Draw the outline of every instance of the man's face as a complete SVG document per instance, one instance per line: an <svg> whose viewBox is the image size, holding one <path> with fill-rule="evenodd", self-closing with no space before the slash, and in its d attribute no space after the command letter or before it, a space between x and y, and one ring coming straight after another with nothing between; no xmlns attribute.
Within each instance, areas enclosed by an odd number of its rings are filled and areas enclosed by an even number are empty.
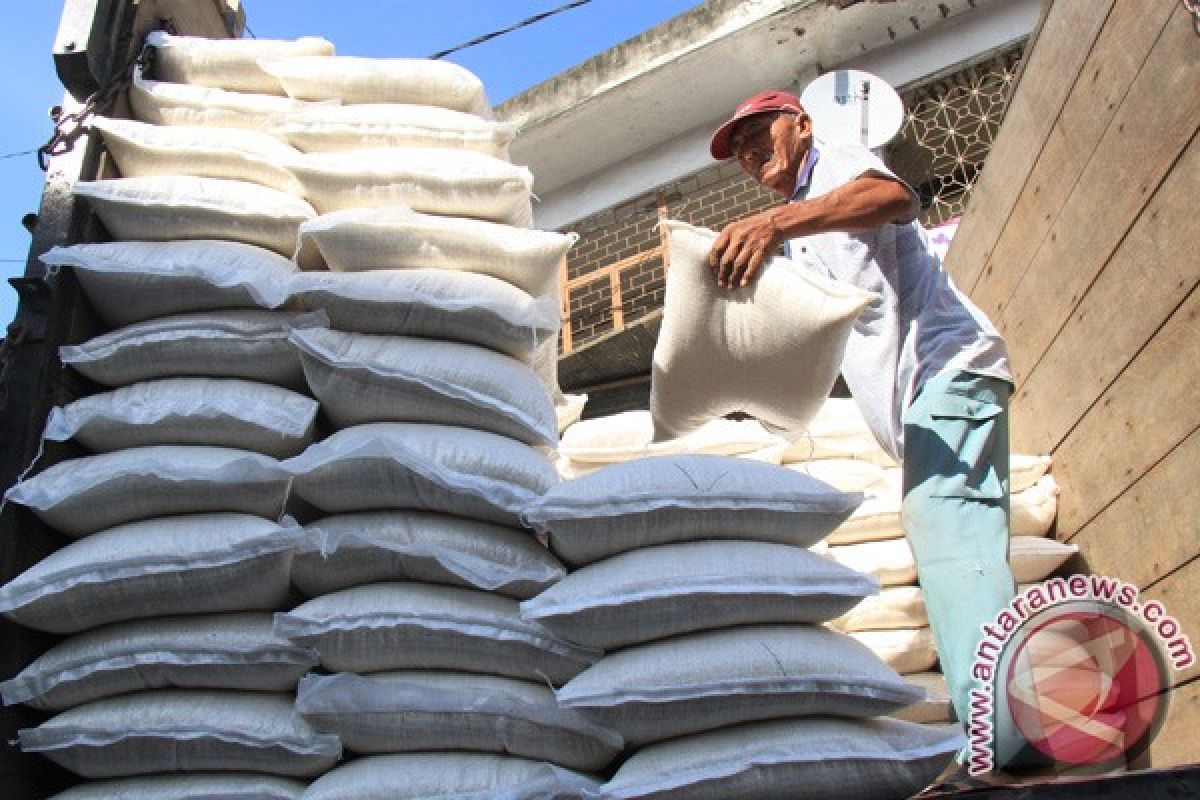
<svg viewBox="0 0 1200 800"><path fill-rule="evenodd" d="M803 164L811 142L811 122L807 115L784 112L767 112L746 118L735 127L730 138L730 147L745 173L759 184L767 187L787 198L791 198L799 171Z"/></svg>

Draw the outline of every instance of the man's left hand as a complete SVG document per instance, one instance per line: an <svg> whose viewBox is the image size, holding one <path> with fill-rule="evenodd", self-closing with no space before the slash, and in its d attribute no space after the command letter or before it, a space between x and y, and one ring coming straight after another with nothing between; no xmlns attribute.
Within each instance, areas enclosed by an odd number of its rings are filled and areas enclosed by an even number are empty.
<svg viewBox="0 0 1200 800"><path fill-rule="evenodd" d="M766 260L772 256L785 239L783 232L777 224L778 209L771 209L727 225L716 240L709 254L709 264L719 286L732 289L744 287L751 283Z"/></svg>

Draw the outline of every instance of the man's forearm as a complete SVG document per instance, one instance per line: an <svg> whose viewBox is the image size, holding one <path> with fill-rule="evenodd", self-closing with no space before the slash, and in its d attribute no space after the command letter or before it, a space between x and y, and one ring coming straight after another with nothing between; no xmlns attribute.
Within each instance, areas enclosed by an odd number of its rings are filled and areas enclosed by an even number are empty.
<svg viewBox="0 0 1200 800"><path fill-rule="evenodd" d="M860 233L876 229L886 224L911 220L918 209L917 200L899 183L886 178L868 176L855 180L815 199L789 203L769 212L782 240L830 232Z"/></svg>

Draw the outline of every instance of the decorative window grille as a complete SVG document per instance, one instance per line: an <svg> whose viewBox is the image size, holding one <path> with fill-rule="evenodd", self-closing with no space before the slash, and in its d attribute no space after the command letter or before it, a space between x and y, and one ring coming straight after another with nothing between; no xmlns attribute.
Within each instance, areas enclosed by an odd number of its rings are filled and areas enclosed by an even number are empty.
<svg viewBox="0 0 1200 800"><path fill-rule="evenodd" d="M911 183L921 196L923 225L932 227L961 216L1005 113L1008 98L1024 48L1017 46L995 55L984 61L925 83L902 93L906 114L901 133L889 147L889 160L900 175Z"/></svg>

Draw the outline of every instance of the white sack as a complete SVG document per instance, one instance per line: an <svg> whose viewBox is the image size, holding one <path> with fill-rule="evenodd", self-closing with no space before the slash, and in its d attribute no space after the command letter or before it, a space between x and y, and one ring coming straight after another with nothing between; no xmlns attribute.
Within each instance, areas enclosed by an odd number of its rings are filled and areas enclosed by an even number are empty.
<svg viewBox="0 0 1200 800"><path fill-rule="evenodd" d="M828 556L849 569L875 576L883 587L889 587L915 584L917 580L915 558L907 540L903 538L892 539L828 547Z"/></svg>
<svg viewBox="0 0 1200 800"><path fill-rule="evenodd" d="M600 654L558 639L541 626L521 619L516 600L477 590L413 583L380 583L343 590L312 599L289 612L275 615L275 632L317 650L326 670L364 673L398 669L442 669L498 675L561 684L594 662Z"/></svg>
<svg viewBox="0 0 1200 800"><path fill-rule="evenodd" d="M301 100L337 100L347 104L399 103L437 106L488 117L491 112L481 80L467 69L449 61L405 58L383 59L336 56L329 58L314 57L266 58L259 60L260 68L280 81L289 96Z"/></svg>
<svg viewBox="0 0 1200 800"><path fill-rule="evenodd" d="M859 642L820 626L797 625L789 626L751 626L689 634L610 653L555 692L561 704L621 733L630 744L641 744L746 721L815 714L864 717L884 714L921 699L923 692L905 682Z"/></svg>
<svg viewBox="0 0 1200 800"><path fill-rule="evenodd" d="M841 458L831 458L789 463L787 466L791 469L827 483L841 491L856 491L871 494L881 493L890 489L884 468L872 462L855 459Z"/></svg>
<svg viewBox="0 0 1200 800"><path fill-rule="evenodd" d="M243 773L221 773L197 774L168 774L123 778L83 783L54 795L50 800L163 800L167 798L174 800L299 800L307 785L297 780L261 774Z"/></svg>
<svg viewBox="0 0 1200 800"><path fill-rule="evenodd" d="M325 311L334 329L359 333L406 335L476 344L528 362L539 343L556 338L560 324L558 307L544 299L536 299L514 285L488 275L435 269L360 271L356 272L312 272L295 275L289 283L289 296L307 309Z"/></svg>
<svg viewBox="0 0 1200 800"><path fill-rule="evenodd" d="M872 579L843 568L800 547L751 541L699 541L649 547L623 553L583 567L521 606L522 617L536 621L567 640L606 651L692 631L762 623L806 623L826 621L843 613L879 588Z"/></svg>
<svg viewBox="0 0 1200 800"><path fill-rule="evenodd" d="M59 358L85 376L105 386L120 386L164 377L191 376L242 378L294 388L305 386L300 356L288 339L291 329L323 325L324 321L319 315L264 311L226 311L186 314L149 320L98 336L82 344L60 347Z"/></svg>
<svg viewBox="0 0 1200 800"><path fill-rule="evenodd" d="M1010 458L1010 492L1014 494L1021 492L1035 485L1047 472L1053 460L1048 455L1012 454Z"/></svg>
<svg viewBox="0 0 1200 800"><path fill-rule="evenodd" d="M316 217L316 212L303 200L280 191L246 182L211 178L159 176L76 182L72 189L74 195L87 198L91 207L115 239L161 241L184 239L221 239L259 246L289 257L296 251L298 230L301 224Z"/></svg>
<svg viewBox="0 0 1200 800"><path fill-rule="evenodd" d="M315 733L293 710L291 694L191 690L159 690L99 700L64 712L37 727L19 730L22 751L36 752L86 778L108 777L170 771L251 771L287 776L311 776L323 773L335 764L342 750L335 736Z"/></svg>
<svg viewBox="0 0 1200 800"><path fill-rule="evenodd" d="M531 597L564 577L565 568L528 532L477 520L426 511L389 511L330 516L307 525L293 561L292 582L308 596L313 597L354 586L387 581L411 581L446 584L491 591L519 599Z"/></svg>
<svg viewBox="0 0 1200 800"><path fill-rule="evenodd" d="M483 753L436 752L386 755L359 758L335 769L314 782L305 793L304 800L427 800L431 798L453 798L465 800L592 800L597 797L598 779L545 763L511 756Z"/></svg>
<svg viewBox="0 0 1200 800"><path fill-rule="evenodd" d="M61 710L108 696L160 688L218 688L263 691L293 691L304 674L318 663L317 653L273 634L271 614L264 612L237 612L222 614L180 616L121 622L82 632L51 648L14 678L0 685L5 704L24 703L43 710Z"/></svg>
<svg viewBox="0 0 1200 800"><path fill-rule="evenodd" d="M1010 562L1015 581L1019 584L1036 583L1051 577L1066 561L1079 552L1079 546L1037 536L1013 536L1010 541Z"/></svg>
<svg viewBox="0 0 1200 800"><path fill-rule="evenodd" d="M1034 485L1011 496L1010 530L1013 536L1047 536L1057 515L1059 488L1053 476L1048 474L1042 476Z"/></svg>
<svg viewBox="0 0 1200 800"><path fill-rule="evenodd" d="M341 430L283 464L295 477L293 488L297 495L328 513L404 508L440 511L516 527L521 512L559 480L553 468L537 451L512 439L485 432L447 426L412 423L374 423Z"/></svg>
<svg viewBox="0 0 1200 800"><path fill-rule="evenodd" d="M311 442L319 404L310 398L280 387L234 379L196 378L170 378L140 383L90 396L51 410L43 437L56 442L74 438L95 453L158 445L202 445L237 448L285 459L300 452Z"/></svg>
<svg viewBox="0 0 1200 800"><path fill-rule="evenodd" d="M274 189L299 197L304 195L304 187L288 167L300 156L299 151L269 134L244 129L197 126L170 126L154 125L131 120L96 117L90 123L91 129L102 133L105 146L123 178L192 176L242 181Z"/></svg>
<svg viewBox="0 0 1200 800"><path fill-rule="evenodd" d="M518 131L514 125L436 106L390 103L316 107L294 115L272 132L303 152L337 152L389 147L430 147L469 150L509 161L509 145Z"/></svg>
<svg viewBox="0 0 1200 800"><path fill-rule="evenodd" d="M302 37L295 40L249 39L216 39L174 35L161 31L154 31L147 35L146 44L155 49L153 64L156 74L164 81L214 87L233 91L284 95L280 82L258 66L258 59L316 56L334 56L334 44L320 37Z"/></svg>
<svg viewBox="0 0 1200 800"><path fill-rule="evenodd" d="M131 523L97 533L59 549L0 588L0 612L24 626L57 633L71 633L111 622L173 614L258 610L275 610L287 595L291 554L298 532L267 520L240 514L199 514Z"/></svg>
<svg viewBox="0 0 1200 800"><path fill-rule="evenodd" d="M757 420L739 420L717 419L680 438L657 442L653 441L653 422L649 410L634 410L577 422L563 433L557 452L572 461L586 464L585 470L606 464L623 462L654 455L692 454L737 455L760 450L781 443L781 439L765 430Z"/></svg>
<svg viewBox="0 0 1200 800"><path fill-rule="evenodd" d="M527 167L513 165L498 158L466 150L439 148L383 148L342 152L300 154L288 165L303 187L304 195L320 214L344 210L405 205L419 212L482 219L530 228L532 219L530 206L533 176Z"/></svg>
<svg viewBox="0 0 1200 800"><path fill-rule="evenodd" d="M222 447L164 445L129 449L66 460L16 484L5 493L5 500L27 506L45 523L71 537L83 536L118 524L155 517L204 512L241 512L262 517L278 517L282 512L288 489L289 476L276 459L258 453Z"/></svg>
<svg viewBox="0 0 1200 800"><path fill-rule="evenodd" d="M142 122L158 125L207 126L253 130L268 132L306 110L331 104L308 103L287 98L255 93L247 93L146 79L139 70L135 70L132 84L129 91L129 101L135 117Z"/></svg>
<svg viewBox="0 0 1200 800"><path fill-rule="evenodd" d="M680 436L731 412L745 412L772 428L799 436L827 397L840 370L843 352L853 324L874 295L835 281L779 256L765 265L756 281L745 289L729 290L718 287L706 259L718 233L675 221L666 221L672 264L667 276L662 327L653 357L650 405L658 439Z"/></svg>
<svg viewBox="0 0 1200 800"><path fill-rule="evenodd" d="M902 675L931 670L937 663L938 657L934 638L929 626L912 629L857 631L848 634L869 649L885 663Z"/></svg>
<svg viewBox="0 0 1200 800"><path fill-rule="evenodd" d="M412 337L348 333L316 328L293 332L289 340L299 349L308 385L335 426L342 428L372 422L413 422L457 426L496 433L531 445L553 445L558 439L552 404L531 366L508 356L474 345Z"/></svg>
<svg viewBox="0 0 1200 800"><path fill-rule="evenodd" d="M347 749L359 753L393 753L417 751L480 751L501 753L554 763L571 769L598 770L605 768L624 746L620 735L590 722L576 712L559 707L552 691L542 684L489 675L412 670L361 676L346 672L330 676L309 675L298 686L296 710L317 730L336 734Z"/></svg>
<svg viewBox="0 0 1200 800"><path fill-rule="evenodd" d="M878 494L870 493L866 495L862 504L829 535L828 542L834 545L847 545L903 538L905 534L902 517L902 502L899 492L888 490Z"/></svg>
<svg viewBox="0 0 1200 800"><path fill-rule="evenodd" d="M953 722L956 717L949 695L945 676L938 672L928 671L905 675L906 680L925 689L926 697L923 701L890 714L893 718L924 724Z"/></svg>
<svg viewBox="0 0 1200 800"><path fill-rule="evenodd" d="M301 226L297 260L302 268L323 264L333 271L344 272L383 269L442 269L484 274L503 280L536 297L556 293L561 261L578 236L523 228L480 220L420 214L402 205L383 208L349 210L323 215Z"/></svg>
<svg viewBox="0 0 1200 800"><path fill-rule="evenodd" d="M853 398L841 398L829 397L823 402L815 415L808 424L803 434L795 438L791 447L785 452L783 460L785 464L819 459L850 458L866 461L885 467L893 467L896 462L878 443Z"/></svg>
<svg viewBox="0 0 1200 800"><path fill-rule="evenodd" d="M887 630L919 628L929 625L922 589L917 586L899 586L883 589L878 595L867 597L848 612L830 622L830 628L844 632L875 630Z"/></svg>
<svg viewBox="0 0 1200 800"><path fill-rule="evenodd" d="M785 468L727 456L681 455L655 457L609 466L583 478L558 484L526 507L523 519L540 533L548 535L554 549L568 564L581 565L621 552L655 544L711 538L746 539L807 546L817 541L844 520L861 500L861 495L841 492Z"/></svg>
<svg viewBox="0 0 1200 800"><path fill-rule="evenodd" d="M958 728L947 726L937 728L891 719L860 720L831 717L808 717L742 725L657 744L635 753L602 789L604 798L670 800L764 800L768 798L804 798L808 800L842 800L866 798L873 800L901 800L915 795L933 781L966 741Z"/></svg>
<svg viewBox="0 0 1200 800"><path fill-rule="evenodd" d="M70 266L89 300L103 319L113 326L122 326L162 316L200 311L261 308L272 309L285 303L290 281L297 270L294 262L268 250L240 243L210 240L164 242L114 242L55 247L39 257L48 266Z"/></svg>

